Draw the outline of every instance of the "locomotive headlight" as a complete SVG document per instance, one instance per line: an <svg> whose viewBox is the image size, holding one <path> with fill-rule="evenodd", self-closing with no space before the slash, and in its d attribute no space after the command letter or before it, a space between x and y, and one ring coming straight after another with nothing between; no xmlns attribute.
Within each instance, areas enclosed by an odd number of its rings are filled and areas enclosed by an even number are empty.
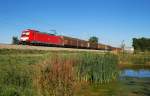
<svg viewBox="0 0 150 96"><path fill-rule="evenodd" d="M30 38L28 37L21 37L20 40L25 41L26 41Z"/></svg>
<svg viewBox="0 0 150 96"><path fill-rule="evenodd" d="M24 34L28 35L31 33L27 32Z"/></svg>

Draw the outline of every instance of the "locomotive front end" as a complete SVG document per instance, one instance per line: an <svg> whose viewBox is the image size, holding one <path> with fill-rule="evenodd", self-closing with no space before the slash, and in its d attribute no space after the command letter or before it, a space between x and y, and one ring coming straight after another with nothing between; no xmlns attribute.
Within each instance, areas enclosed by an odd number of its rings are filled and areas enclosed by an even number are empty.
<svg viewBox="0 0 150 96"><path fill-rule="evenodd" d="M30 43L29 38L30 34L30 30L26 30L24 31L23 31L20 38L20 42L18 43L22 44L26 44Z"/></svg>

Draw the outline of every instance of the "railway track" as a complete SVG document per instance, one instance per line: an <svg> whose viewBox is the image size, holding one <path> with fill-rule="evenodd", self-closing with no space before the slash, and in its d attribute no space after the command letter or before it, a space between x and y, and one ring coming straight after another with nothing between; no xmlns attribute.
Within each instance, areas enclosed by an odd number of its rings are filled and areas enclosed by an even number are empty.
<svg viewBox="0 0 150 96"><path fill-rule="evenodd" d="M68 48L54 47L50 47L40 46L36 46L22 45L18 45L4 44L0 44L0 49L22 49L26 50L24 49L33 50L42 50L55 51L80 51L93 52L107 52L103 50L99 50L87 49L82 49Z"/></svg>

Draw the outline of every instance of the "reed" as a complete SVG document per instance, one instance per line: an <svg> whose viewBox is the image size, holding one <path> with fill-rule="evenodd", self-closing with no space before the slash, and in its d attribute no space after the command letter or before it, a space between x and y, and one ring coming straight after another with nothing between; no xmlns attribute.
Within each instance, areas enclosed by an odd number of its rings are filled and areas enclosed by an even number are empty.
<svg viewBox="0 0 150 96"><path fill-rule="evenodd" d="M117 78L118 72L117 64L118 62L117 56L116 56L112 54L102 54L87 53L83 54L80 54L79 56L79 60L77 66L76 65L77 79L80 81L84 81L88 82L88 81L92 83L97 83L101 84L103 83L107 83Z"/></svg>

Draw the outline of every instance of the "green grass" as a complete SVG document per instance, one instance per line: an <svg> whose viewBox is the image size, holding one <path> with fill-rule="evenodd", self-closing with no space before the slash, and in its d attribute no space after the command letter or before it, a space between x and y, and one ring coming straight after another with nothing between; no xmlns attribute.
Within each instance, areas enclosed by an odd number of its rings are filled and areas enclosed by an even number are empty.
<svg viewBox="0 0 150 96"><path fill-rule="evenodd" d="M34 69L33 65L36 64L37 64L43 60L44 60L44 56L47 54L44 55L44 52L40 51L36 52L32 51L34 52L23 50L19 50L1 49L0 52L0 96L31 96L35 95L35 90L34 90L32 82L33 82L33 77Z"/></svg>
<svg viewBox="0 0 150 96"><path fill-rule="evenodd" d="M103 84L100 86L98 86L95 84L84 87L83 86L77 91L75 96L126 96L128 95L123 95L123 93L122 95L123 91L126 91L121 89L123 89L121 85L120 87L119 84L115 82L112 82L108 84ZM120 95L117 93L122 93Z"/></svg>
<svg viewBox="0 0 150 96"><path fill-rule="evenodd" d="M32 86L32 68L30 66L26 65L21 65L13 64L13 66L11 66L8 64L1 66L0 69L0 96L33 96L34 90Z"/></svg>
<svg viewBox="0 0 150 96"><path fill-rule="evenodd" d="M116 79L118 74L117 64L118 62L117 56L112 54L106 53L108 54L102 54L89 52L52 52L48 51L26 50L4 49L2 50L1 48L0 53L0 96L42 96L40 95L47 96L72 96L74 93L75 86L83 82L84 82L88 84L95 84L95 83L100 85L104 83L108 83Z"/></svg>
<svg viewBox="0 0 150 96"><path fill-rule="evenodd" d="M144 78L128 77L123 77L120 82L119 79L117 82L113 82L108 84L104 84L100 86L94 85L95 84L85 87L81 86L81 87L77 92L75 96L149 96L150 94L150 78Z"/></svg>
<svg viewBox="0 0 150 96"><path fill-rule="evenodd" d="M118 58L119 57L120 64L136 64L139 65L137 64L146 65L150 65L150 54L145 53L141 54L142 53L139 53L135 54L119 54Z"/></svg>
<svg viewBox="0 0 150 96"><path fill-rule="evenodd" d="M15 49L0 49L0 55L7 55L5 54L9 55L13 55L24 54L44 54L48 52L49 51L37 50L29 50Z"/></svg>

